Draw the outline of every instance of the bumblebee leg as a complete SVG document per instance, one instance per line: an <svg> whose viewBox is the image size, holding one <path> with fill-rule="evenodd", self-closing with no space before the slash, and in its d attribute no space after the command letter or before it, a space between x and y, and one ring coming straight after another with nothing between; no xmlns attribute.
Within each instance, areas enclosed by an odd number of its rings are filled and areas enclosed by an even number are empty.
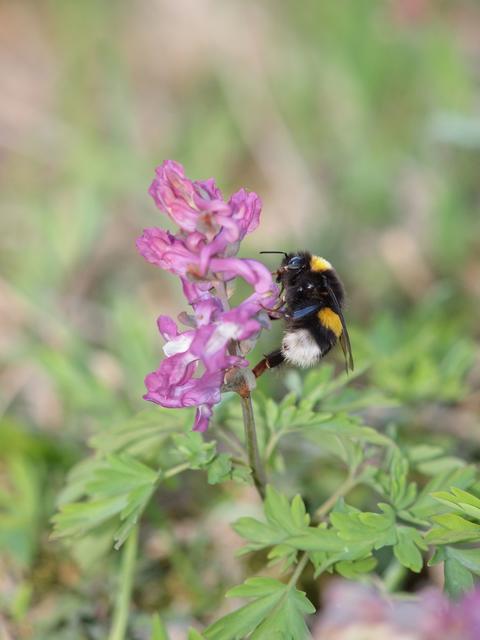
<svg viewBox="0 0 480 640"><path fill-rule="evenodd" d="M263 310L267 312L268 315L271 320L281 319L283 317L283 313L279 311L281 310L284 305L284 301L278 306L276 306L272 308L266 307L267 306L260 305Z"/></svg>
<svg viewBox="0 0 480 640"><path fill-rule="evenodd" d="M277 349L264 357L253 369L254 374L257 378L261 375L268 369L276 367L284 362L284 357L280 349Z"/></svg>
<svg viewBox="0 0 480 640"><path fill-rule="evenodd" d="M283 313L277 313L285 306L284 291L284 286L282 285L278 295L278 303L271 308L266 307L261 305L264 310L269 314L270 319L274 320L283 317ZM276 272L273 274L274 276Z"/></svg>

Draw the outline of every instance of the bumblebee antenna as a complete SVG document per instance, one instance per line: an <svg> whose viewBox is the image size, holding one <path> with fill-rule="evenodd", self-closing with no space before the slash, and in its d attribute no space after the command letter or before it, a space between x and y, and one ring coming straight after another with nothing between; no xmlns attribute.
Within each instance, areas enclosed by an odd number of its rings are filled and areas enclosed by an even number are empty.
<svg viewBox="0 0 480 640"><path fill-rule="evenodd" d="M282 251L261 251L258 253L263 254L280 254L285 256L286 258L288 254L286 252Z"/></svg>

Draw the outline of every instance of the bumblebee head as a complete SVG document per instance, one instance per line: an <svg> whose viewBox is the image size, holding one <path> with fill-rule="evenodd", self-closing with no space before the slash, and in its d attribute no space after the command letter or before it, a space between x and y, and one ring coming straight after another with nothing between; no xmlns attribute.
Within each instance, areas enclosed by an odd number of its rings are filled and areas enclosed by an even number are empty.
<svg viewBox="0 0 480 640"><path fill-rule="evenodd" d="M310 264L310 254L303 252L299 252L297 253L293 253L285 254L280 266L276 273L276 278L277 282L291 282L295 281L298 275L299 275L309 268Z"/></svg>
<svg viewBox="0 0 480 640"><path fill-rule="evenodd" d="M333 270L332 266L328 261L321 257L313 255L308 252L301 252L289 253L278 251L272 252L263 251L262 253L278 253L284 256L279 268L276 272L276 278L277 282L294 282L299 275L307 270L317 273L327 272Z"/></svg>
<svg viewBox="0 0 480 640"><path fill-rule="evenodd" d="M306 259L304 254L296 253L289 253L291 254L286 254L284 258L281 263L279 270L286 272L297 272L301 271L307 267L308 263Z"/></svg>

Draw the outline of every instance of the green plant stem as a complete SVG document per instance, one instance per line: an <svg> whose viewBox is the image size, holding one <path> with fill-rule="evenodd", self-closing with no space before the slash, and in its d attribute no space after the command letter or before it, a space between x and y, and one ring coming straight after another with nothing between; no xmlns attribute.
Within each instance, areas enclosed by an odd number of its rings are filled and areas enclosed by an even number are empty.
<svg viewBox="0 0 480 640"><path fill-rule="evenodd" d="M244 455L245 451L240 442L236 440L236 436L228 431L223 427L222 427L217 431L217 435L227 443L236 453L236 454L241 456Z"/></svg>
<svg viewBox="0 0 480 640"><path fill-rule="evenodd" d="M260 461L252 402L250 393L240 396L245 431L246 445L248 458L252 473L253 480L256 488L262 500L265 498L265 492L266 480L264 471Z"/></svg>
<svg viewBox="0 0 480 640"><path fill-rule="evenodd" d="M114 610L112 624L108 640L125 640L130 604L131 594L135 569L138 543L138 524L132 530L125 544L122 555L120 575L120 582Z"/></svg>
<svg viewBox="0 0 480 640"><path fill-rule="evenodd" d="M357 483L357 479L354 473L350 473L345 480L329 498L315 511L314 518L317 522L323 519L335 505L338 499L346 495Z"/></svg>
<svg viewBox="0 0 480 640"><path fill-rule="evenodd" d="M185 462L177 465L169 469L164 473L163 477L166 479L170 478L190 468L190 464L189 462Z"/></svg>
<svg viewBox="0 0 480 640"><path fill-rule="evenodd" d="M302 556L293 573L288 583L288 587L295 586L302 573L306 566L308 562L308 554L306 551Z"/></svg>
<svg viewBox="0 0 480 640"><path fill-rule="evenodd" d="M280 440L285 434L285 430L281 429L273 434L267 444L265 451L264 458L267 463L275 449L275 448Z"/></svg>
<svg viewBox="0 0 480 640"><path fill-rule="evenodd" d="M240 458L234 457L232 455L231 460L231 461L239 466L250 468L250 465L244 460Z"/></svg>

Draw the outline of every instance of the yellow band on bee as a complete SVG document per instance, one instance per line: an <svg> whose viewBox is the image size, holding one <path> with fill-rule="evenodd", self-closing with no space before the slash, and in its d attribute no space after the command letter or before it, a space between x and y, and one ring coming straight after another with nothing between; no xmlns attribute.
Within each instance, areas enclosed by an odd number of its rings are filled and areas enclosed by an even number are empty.
<svg viewBox="0 0 480 640"><path fill-rule="evenodd" d="M326 307L320 310L317 315L319 320L324 327L331 330L336 336L338 339L342 334L343 330L341 321L339 315L330 308Z"/></svg>
<svg viewBox="0 0 480 640"><path fill-rule="evenodd" d="M310 267L312 271L320 272L332 269L332 265L328 261L321 257L317 256L312 256L310 263Z"/></svg>

